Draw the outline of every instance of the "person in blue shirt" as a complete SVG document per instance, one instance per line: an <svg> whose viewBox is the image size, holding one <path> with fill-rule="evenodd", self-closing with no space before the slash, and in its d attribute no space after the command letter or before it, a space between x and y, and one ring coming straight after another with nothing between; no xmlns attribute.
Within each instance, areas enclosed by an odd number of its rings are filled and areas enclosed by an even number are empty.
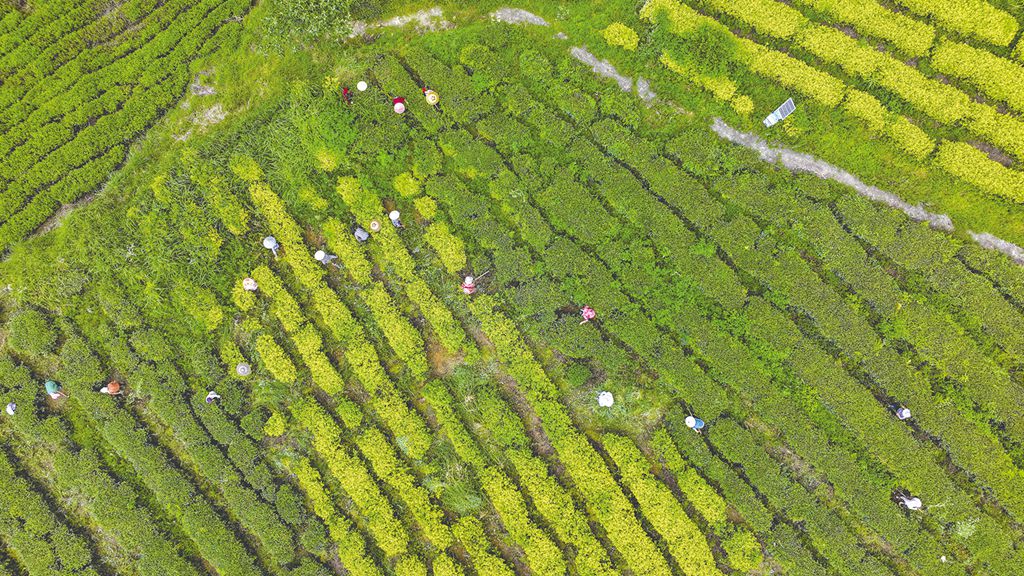
<svg viewBox="0 0 1024 576"><path fill-rule="evenodd" d="M686 425L697 432L700 433L705 426L705 422L699 418L697 418L691 415L691 416L686 417L685 422Z"/></svg>

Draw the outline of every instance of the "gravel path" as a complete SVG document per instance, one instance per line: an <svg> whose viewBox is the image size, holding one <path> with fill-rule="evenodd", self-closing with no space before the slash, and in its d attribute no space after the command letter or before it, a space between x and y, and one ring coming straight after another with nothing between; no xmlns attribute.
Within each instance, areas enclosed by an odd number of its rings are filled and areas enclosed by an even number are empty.
<svg viewBox="0 0 1024 576"><path fill-rule="evenodd" d="M349 36L351 38L361 35L375 28L388 27L402 27L415 22L419 30L432 31L454 27L451 22L444 20L442 8L434 7L410 14L394 17L390 19L368 23L361 21L354 22L352 32Z"/></svg>
<svg viewBox="0 0 1024 576"><path fill-rule="evenodd" d="M528 24L542 26L549 26L550 24L543 18L526 10L506 7L498 9L491 14L492 19L499 22L514 24Z"/></svg>
<svg viewBox="0 0 1024 576"><path fill-rule="evenodd" d="M711 128L719 137L757 152L765 162L779 163L791 171L811 173L821 178L835 181L848 186L864 197L904 212L912 220L926 222L935 229L951 232L956 228L948 215L929 212L922 206L908 203L895 194L867 184L851 173L812 155L797 152L787 148L773 148L762 138L754 134L743 132L731 127L719 118L715 118ZM632 78L621 74L609 61L599 59L585 48L577 46L570 49L570 55L588 66L599 76L614 80L623 91L632 91L634 83ZM984 248L996 250L1005 254L1019 264L1024 264L1024 248L988 233L968 232L972 239ZM636 82L637 95L645 102L652 102L657 98L646 79L638 78Z"/></svg>
<svg viewBox="0 0 1024 576"><path fill-rule="evenodd" d="M955 228L948 215L931 213L922 207L909 204L894 194L866 184L850 173L811 155L797 152L784 148L773 148L763 139L753 134L741 132L731 127L716 117L711 127L720 137L758 152L762 159L772 163L779 162L791 171L812 173L823 179L834 180L852 188L862 196L900 210L916 221L927 221L932 228L951 231Z"/></svg>

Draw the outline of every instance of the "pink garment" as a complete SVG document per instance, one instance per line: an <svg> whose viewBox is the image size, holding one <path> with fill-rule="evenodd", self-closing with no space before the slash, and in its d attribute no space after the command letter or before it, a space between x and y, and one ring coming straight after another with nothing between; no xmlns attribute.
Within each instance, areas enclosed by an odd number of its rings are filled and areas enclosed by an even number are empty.
<svg viewBox="0 0 1024 576"><path fill-rule="evenodd" d="M581 315L583 319L580 324L583 324L588 322L596 317L596 312L592 308L588 306L584 306L581 310Z"/></svg>
<svg viewBox="0 0 1024 576"><path fill-rule="evenodd" d="M470 295L474 294L476 290L476 286L475 283L470 283L464 282L461 286L462 290L465 294Z"/></svg>

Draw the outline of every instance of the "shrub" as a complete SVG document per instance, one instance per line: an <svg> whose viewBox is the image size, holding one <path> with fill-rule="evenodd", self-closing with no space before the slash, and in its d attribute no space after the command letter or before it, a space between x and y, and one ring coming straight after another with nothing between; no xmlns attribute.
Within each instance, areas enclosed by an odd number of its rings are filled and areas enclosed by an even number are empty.
<svg viewBox="0 0 1024 576"><path fill-rule="evenodd" d="M797 10L785 4L771 0L708 0L708 4L714 8L737 18L748 24L760 33L780 39L789 39L802 27L808 25L808 20Z"/></svg>
<svg viewBox="0 0 1024 576"><path fill-rule="evenodd" d="M753 534L745 530L739 530L722 543L723 548L727 555L730 565L739 572L746 573L757 569L763 561L763 557L760 544Z"/></svg>
<svg viewBox="0 0 1024 576"><path fill-rule="evenodd" d="M984 0L962 0L955 2L948 2L941 0L900 0L900 4L904 5L916 14L933 17L936 22L963 35L969 35L1000 46L1008 46L1016 35L1019 26L1014 16L997 8Z"/></svg>
<svg viewBox="0 0 1024 576"><path fill-rule="evenodd" d="M983 152L966 143L946 141L940 144L936 161L938 165L951 174L975 185L987 192L1017 202L1024 202L1024 173L1007 168L990 158Z"/></svg>
<svg viewBox="0 0 1024 576"><path fill-rule="evenodd" d="M639 42L639 37L636 32L627 26L618 22L614 22L602 31L603 36L609 45L622 47L630 51L636 50Z"/></svg>
<svg viewBox="0 0 1024 576"><path fill-rule="evenodd" d="M421 190L419 181L410 172L403 172L394 177L392 183L395 190L403 197L411 198L419 195Z"/></svg>
<svg viewBox="0 0 1024 576"><path fill-rule="evenodd" d="M434 222L428 228L424 236L426 240L437 253L448 273L455 274L466 267L466 258L463 241L451 233L445 222Z"/></svg>
<svg viewBox="0 0 1024 576"><path fill-rule="evenodd" d="M734 110L741 115L746 116L750 115L754 110L754 104L751 98L745 95L737 95L731 99L730 103Z"/></svg>
<svg viewBox="0 0 1024 576"><path fill-rule="evenodd" d="M659 16L655 37L656 45L663 47L673 60L683 67L711 77L721 76L727 74L729 62L737 56L739 46L735 37L726 29L720 25L702 21L698 24L679 33L671 34L667 31L672 28L664 16Z"/></svg>
<svg viewBox="0 0 1024 576"><path fill-rule="evenodd" d="M273 437L278 437L283 435L286 427L284 417L278 412L274 412L267 421L263 428L264 433L268 436Z"/></svg>
<svg viewBox="0 0 1024 576"><path fill-rule="evenodd" d="M57 335L47 319L41 312L33 309L25 309L12 315L8 325L8 344L16 352L30 356L37 357L52 352L56 343Z"/></svg>
<svg viewBox="0 0 1024 576"><path fill-rule="evenodd" d="M263 178L263 171L253 158L247 155L234 155L229 162L229 166L232 172L239 178L248 183L257 182Z"/></svg>
<svg viewBox="0 0 1024 576"><path fill-rule="evenodd" d="M351 29L352 0L275 0L271 4L263 23L267 30L261 36L266 45L278 51L283 51L290 40L296 40L302 43L308 43L316 41L329 42L337 42L345 39Z"/></svg>
<svg viewBox="0 0 1024 576"><path fill-rule="evenodd" d="M435 200L428 196L421 196L416 198L413 202L416 210L424 219L429 220L433 219L437 213L438 208Z"/></svg>
<svg viewBox="0 0 1024 576"><path fill-rule="evenodd" d="M904 14L892 11L873 0L801 0L836 20L853 25L860 33L887 41L899 50L911 56L921 56L926 55L934 40L935 34L934 28L928 24Z"/></svg>
<svg viewBox="0 0 1024 576"><path fill-rule="evenodd" d="M277 344L271 336L264 334L257 337L256 349L265 367L271 375L280 382L287 384L293 383L297 378L296 368L288 356Z"/></svg>
<svg viewBox="0 0 1024 576"><path fill-rule="evenodd" d="M1024 66L986 51L958 42L943 40L933 51L931 62L939 72L964 79L976 86L991 97L1004 101L1018 111L1024 112Z"/></svg>

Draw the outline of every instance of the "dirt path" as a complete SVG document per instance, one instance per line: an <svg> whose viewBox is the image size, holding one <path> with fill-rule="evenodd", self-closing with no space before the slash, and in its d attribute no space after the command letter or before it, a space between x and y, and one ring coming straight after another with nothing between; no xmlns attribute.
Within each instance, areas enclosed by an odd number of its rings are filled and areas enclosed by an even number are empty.
<svg viewBox="0 0 1024 576"><path fill-rule="evenodd" d="M504 7L497 10L491 13L492 19L499 22L514 24L527 24L543 26L551 25L543 18L526 10L515 8Z"/></svg>
<svg viewBox="0 0 1024 576"><path fill-rule="evenodd" d="M851 173L812 155L785 148L773 148L762 138L754 134L740 131L730 126L718 118L714 118L711 128L719 137L757 152L765 162L779 163L793 172L806 172L828 180L832 180L848 186L862 196L901 211L915 221L928 222L932 228L949 232L956 230L952 220L948 215L929 212L923 206L910 204L895 194L867 184ZM572 47L569 53L579 61L590 66L595 74L615 81L623 91L631 91L634 85L633 78L621 74L608 60L600 60L584 47ZM988 233L978 233L968 230L970 237L982 247L1004 253L1017 263L1024 265L1024 248ZM638 96L647 103L657 99L648 81L638 77L636 84Z"/></svg>
<svg viewBox="0 0 1024 576"><path fill-rule="evenodd" d="M348 37L351 38L362 35L375 28L390 27L402 27L415 22L419 31L433 31L451 28L455 25L444 19L442 8L435 7L410 14L398 16L385 20L370 22L359 21L353 22L352 31Z"/></svg>

